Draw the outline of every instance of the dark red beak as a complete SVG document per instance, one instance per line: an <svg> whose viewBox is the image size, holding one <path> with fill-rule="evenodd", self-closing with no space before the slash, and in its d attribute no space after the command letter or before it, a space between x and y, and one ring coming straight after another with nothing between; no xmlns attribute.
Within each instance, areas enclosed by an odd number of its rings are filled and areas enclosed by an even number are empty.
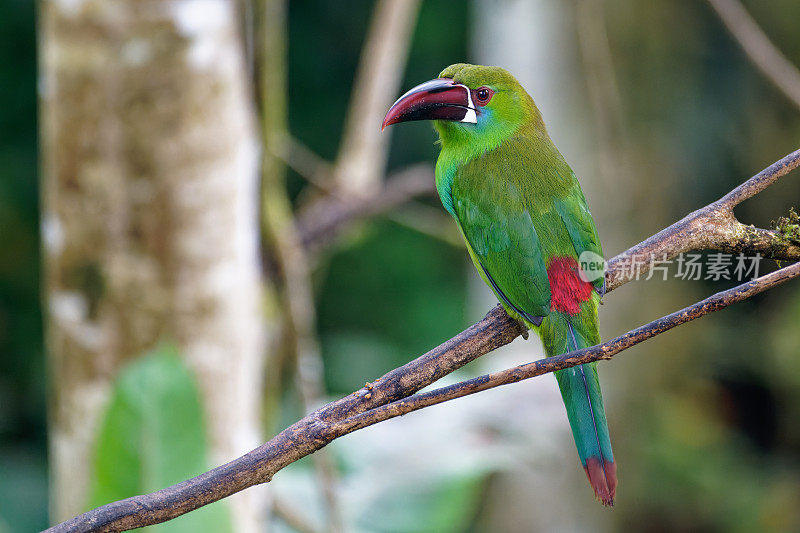
<svg viewBox="0 0 800 533"><path fill-rule="evenodd" d="M399 98L390 108L382 124L382 131L386 126L402 122L420 120L447 120L473 123L477 122L476 112L471 97L469 88L448 78L438 78L421 84L413 88Z"/></svg>

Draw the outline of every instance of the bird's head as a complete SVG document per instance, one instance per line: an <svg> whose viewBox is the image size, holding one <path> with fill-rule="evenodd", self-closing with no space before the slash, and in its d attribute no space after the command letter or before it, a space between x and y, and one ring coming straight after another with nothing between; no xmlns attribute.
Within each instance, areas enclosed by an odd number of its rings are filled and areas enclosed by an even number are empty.
<svg viewBox="0 0 800 533"><path fill-rule="evenodd" d="M459 63L449 66L442 71L437 78L414 87L399 98L390 108L383 122L382 127L402 122L418 120L433 120L443 144L461 141L472 142L481 141L496 144L513 135L525 124L541 124L540 116L532 99L514 77L503 68Z"/></svg>

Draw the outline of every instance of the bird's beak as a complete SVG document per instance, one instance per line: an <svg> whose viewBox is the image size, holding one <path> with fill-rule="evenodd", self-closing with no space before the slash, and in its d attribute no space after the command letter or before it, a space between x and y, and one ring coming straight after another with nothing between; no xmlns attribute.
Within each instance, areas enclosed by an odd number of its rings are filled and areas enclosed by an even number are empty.
<svg viewBox="0 0 800 533"><path fill-rule="evenodd" d="M448 78L438 78L421 84L413 88L400 97L389 109L382 124L382 131L386 126L402 122L420 120L446 120L470 123L477 123L477 116L472 100L469 88Z"/></svg>

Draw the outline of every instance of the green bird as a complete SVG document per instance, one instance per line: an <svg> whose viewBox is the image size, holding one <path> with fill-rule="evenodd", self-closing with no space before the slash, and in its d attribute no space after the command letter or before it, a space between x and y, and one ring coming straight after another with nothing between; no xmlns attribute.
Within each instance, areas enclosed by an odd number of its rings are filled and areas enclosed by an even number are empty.
<svg viewBox="0 0 800 533"><path fill-rule="evenodd" d="M503 68L456 63L444 69L438 78L418 85L399 98L388 111L382 126L416 120L432 120L442 147L436 164L435 183L443 206L455 219L480 277L489 285L508 314L539 333L548 357L599 344L597 306L605 288L601 243L578 180L548 135L540 111L518 81ZM556 375L579 456L597 498L605 505L613 505L617 481L616 470L595 362L558 371Z"/></svg>

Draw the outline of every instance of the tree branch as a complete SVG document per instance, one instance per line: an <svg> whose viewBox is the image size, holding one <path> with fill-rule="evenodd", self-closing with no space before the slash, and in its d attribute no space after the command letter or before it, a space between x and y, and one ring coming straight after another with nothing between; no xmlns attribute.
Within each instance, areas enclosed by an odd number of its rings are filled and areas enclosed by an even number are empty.
<svg viewBox="0 0 800 533"><path fill-rule="evenodd" d="M607 292L650 270L655 262L669 260L682 253L694 250L715 249L726 252L740 252L759 253L769 258L791 261L800 260L800 247L775 231L756 228L742 224L734 216L733 209L743 201L759 193L800 165L800 150L796 150L763 170L715 202L693 212L674 224L609 260L606 276Z"/></svg>
<svg viewBox="0 0 800 533"><path fill-rule="evenodd" d="M527 364L485 375L427 392L414 395L373 409L332 425L331 431L337 437L371 425L427 407L503 385L509 384L566 368L592 362L611 359L614 355L646 340L683 324L724 308L800 276L800 262L728 290L720 292L704 300L644 325L604 343L565 354L535 361Z"/></svg>
<svg viewBox="0 0 800 533"><path fill-rule="evenodd" d="M426 164L412 165L391 175L386 180L376 178L381 185L379 190L360 195L347 194L336 188L332 178L332 166L306 146L290 135L284 135L273 139L268 148L271 154L280 159L304 178L316 189L324 193L299 209L297 223L302 243L312 254L330 243L351 223L390 211L416 197L430 195L436 192L432 168ZM389 216L404 225L412 227L424 233L432 233L429 228L419 227L402 219L402 215L394 214ZM433 233L435 237L450 242L450 237ZM440 212L441 218L446 218L445 214Z"/></svg>
<svg viewBox="0 0 800 533"><path fill-rule="evenodd" d="M378 135L377 128L399 88L410 48L409 44L419 8L419 0L381 0L376 3L365 44L364 44L348 112L340 150L334 170L335 187L343 193L353 196L369 196L380 188L380 179L387 155L389 135Z"/></svg>
<svg viewBox="0 0 800 533"><path fill-rule="evenodd" d="M356 392L321 408L294 424L260 447L237 459L194 478L150 494L129 498L100 507L51 528L50 532L117 531L163 522L256 484L268 482L274 474L289 464L320 449L338 437L392 417L461 396L587 362L605 359L655 335L800 276L800 262L721 293L599 345L484 376L422 394L415 393L465 364L526 333L525 328L508 316L499 305L493 308L480 322L415 360L390 372ZM626 273L626 260L651 259L650 253L672 257L684 251L709 248L751 251L737 237L740 224L732 215L732 209L742 201L758 193L800 164L800 150L781 159L716 202L691 214L682 220L611 260L608 265L607 286L609 291L635 278ZM795 260L800 256L797 246L783 242L778 234L766 232L769 249L777 259ZM648 267L642 260L642 270Z"/></svg>
<svg viewBox="0 0 800 533"><path fill-rule="evenodd" d="M345 198L333 194L316 201L312 207L300 214L297 225L302 244L312 253L333 240L349 223L385 212L417 196L428 195L435 193L433 170L428 164L420 164L409 167L390 176L381 190L374 194Z"/></svg>
<svg viewBox="0 0 800 533"><path fill-rule="evenodd" d="M279 158L287 165L316 188L330 194L334 194L334 185L332 179L332 165L286 131L282 136L273 138L266 148L275 156Z"/></svg>
<svg viewBox="0 0 800 533"><path fill-rule="evenodd" d="M417 202L409 201L405 206L387 213L386 218L400 225L441 241L458 248L465 248L465 243L459 232L458 228L451 222L449 214L439 208Z"/></svg>

